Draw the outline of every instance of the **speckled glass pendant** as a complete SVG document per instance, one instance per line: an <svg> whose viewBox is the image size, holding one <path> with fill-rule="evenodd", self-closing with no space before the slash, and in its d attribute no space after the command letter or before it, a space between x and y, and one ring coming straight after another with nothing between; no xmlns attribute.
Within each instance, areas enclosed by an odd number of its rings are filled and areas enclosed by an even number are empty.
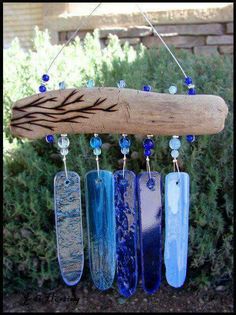
<svg viewBox="0 0 236 315"><path fill-rule="evenodd" d="M65 283L70 286L75 285L79 282L83 271L84 262L83 243L82 216L81 203L80 176L74 172L67 172L67 177L64 171L61 172L57 173L54 179L54 198L55 218L57 242L57 251L59 264L62 277Z"/></svg>
<svg viewBox="0 0 236 315"><path fill-rule="evenodd" d="M189 209L189 174L182 172L172 172L167 175L165 179L165 243L164 258L166 270L166 278L169 285L177 288L183 285L186 277L187 263L188 241Z"/></svg>
<svg viewBox="0 0 236 315"><path fill-rule="evenodd" d="M135 293L138 280L137 244L137 225L136 202L136 176L132 171L126 170L119 170L114 173L115 189L115 200L116 222L117 265L117 282L119 293L126 297L133 295Z"/></svg>
<svg viewBox="0 0 236 315"><path fill-rule="evenodd" d="M104 290L108 289L112 286L115 274L116 262L116 248L115 225L114 193L114 180L113 175L110 171L102 170L92 170L85 175L86 212L87 217L88 239L89 260L91 276L95 286L100 290Z"/></svg>
<svg viewBox="0 0 236 315"><path fill-rule="evenodd" d="M144 172L138 176L137 185L140 216L140 250L142 273L142 286L145 291L150 294L154 293L159 288L161 281L161 266L162 262L161 255L161 225L162 213L161 190L161 177L160 173L152 171L153 172Z"/></svg>

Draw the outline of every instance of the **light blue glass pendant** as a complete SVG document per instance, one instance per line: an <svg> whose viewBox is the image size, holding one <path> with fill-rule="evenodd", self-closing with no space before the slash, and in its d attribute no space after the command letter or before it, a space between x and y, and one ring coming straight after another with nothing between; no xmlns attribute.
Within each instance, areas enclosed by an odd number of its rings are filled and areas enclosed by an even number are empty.
<svg viewBox="0 0 236 315"><path fill-rule="evenodd" d="M70 286L75 285L79 282L83 271L84 262L83 243L82 216L81 203L80 176L74 172L68 172L68 177L66 180L65 172L62 171L57 173L54 179L54 199L55 219L57 242L57 252L60 269L62 277L65 283Z"/></svg>
<svg viewBox="0 0 236 315"><path fill-rule="evenodd" d="M162 263L161 254L161 223L162 213L161 190L161 175L157 172L150 172L151 179L148 172L144 172L138 176L137 186L140 216L140 251L142 271L142 284L143 288L147 293L151 294L156 292L160 286L161 280L161 267Z"/></svg>
<svg viewBox="0 0 236 315"><path fill-rule="evenodd" d="M112 285L114 279L116 264L116 247L115 224L114 193L114 180L113 175L111 172L104 170L99 170L99 176L97 170L89 171L85 176L86 211L87 218L88 238L89 259L91 276L95 286L101 290L109 289Z"/></svg>
<svg viewBox="0 0 236 315"><path fill-rule="evenodd" d="M164 258L166 270L166 278L169 285L177 288L183 285L186 277L187 263L188 241L189 210L189 174L182 172L172 172L167 175L165 179L165 241Z"/></svg>
<svg viewBox="0 0 236 315"><path fill-rule="evenodd" d="M115 189L115 202L116 220L116 224L117 266L117 282L119 293L128 298L135 293L137 285L138 279L137 245L137 224L136 201L136 176L132 171L126 170L124 172L121 170L114 173Z"/></svg>

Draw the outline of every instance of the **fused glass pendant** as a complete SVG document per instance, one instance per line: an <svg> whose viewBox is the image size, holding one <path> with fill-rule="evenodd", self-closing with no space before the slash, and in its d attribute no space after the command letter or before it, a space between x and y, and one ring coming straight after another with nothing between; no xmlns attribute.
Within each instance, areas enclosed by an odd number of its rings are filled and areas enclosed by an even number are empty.
<svg viewBox="0 0 236 315"><path fill-rule="evenodd" d="M161 191L161 175L157 172L150 172L151 176L150 177L148 172L144 172L138 176L138 180L137 185L140 216L140 251L142 271L142 284L145 291L150 294L154 293L159 288L161 281L161 227L162 212Z"/></svg>
<svg viewBox="0 0 236 315"><path fill-rule="evenodd" d="M132 171L126 170L124 172L121 170L114 173L115 191L115 202L116 224L116 242L117 250L116 248L117 266L117 281L119 293L126 297L129 297L135 293L138 280L137 244L137 226L136 203L136 176Z"/></svg>
<svg viewBox="0 0 236 315"><path fill-rule="evenodd" d="M94 170L87 173L85 177L86 210L88 234L88 241L89 259L91 276L95 286L101 290L105 290L111 287L114 279L116 264L115 265L116 251L115 220L114 197L114 180L113 175L110 171L100 170L98 175L98 170Z"/></svg>
<svg viewBox="0 0 236 315"><path fill-rule="evenodd" d="M167 175L165 179L165 241L164 258L166 270L166 278L169 285L177 288L182 286L186 278L187 262L188 240L188 234L189 202L189 174L182 172L172 172Z"/></svg>
<svg viewBox="0 0 236 315"><path fill-rule="evenodd" d="M65 172L62 171L57 173L54 179L54 199L55 219L57 242L57 252L60 269L62 277L65 283L70 286L75 285L79 282L83 271L84 262L83 243L82 216L81 203L80 176L74 172L68 172L68 177L66 180Z"/></svg>

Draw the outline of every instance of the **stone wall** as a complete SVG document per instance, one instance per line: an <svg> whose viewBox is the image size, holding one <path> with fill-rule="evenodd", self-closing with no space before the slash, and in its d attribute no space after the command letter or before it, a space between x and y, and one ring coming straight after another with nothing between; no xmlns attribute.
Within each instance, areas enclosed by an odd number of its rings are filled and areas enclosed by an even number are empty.
<svg viewBox="0 0 236 315"><path fill-rule="evenodd" d="M167 44L179 48L188 50L196 54L233 54L233 3L173 3L171 6L167 3L142 3L142 7L147 11L147 15L153 23L157 30L163 37ZM32 47L32 42L33 32L36 25L42 30L48 29L51 37L52 44L64 43L77 28L83 18L87 16L94 8L94 3L67 3L62 2L55 3L51 2L47 3L29 3L25 2L13 3L4 3L3 9L4 43L4 48L9 47L11 41L14 37L18 37L23 48L27 49ZM162 44L159 38L155 36L136 6L132 3L103 3L99 9L91 16L82 27L79 36L83 39L87 32L92 32L96 29L99 29L101 43L102 47L106 46L108 41L108 33L115 34L120 38L122 44L128 41L134 48L137 44L142 43L148 47L158 47Z"/></svg>
<svg viewBox="0 0 236 315"><path fill-rule="evenodd" d="M196 54L208 55L213 54L233 54L233 22L229 23L220 23L198 24L160 25L155 25L156 30L160 33L168 46L172 45L178 49L184 49ZM108 34L116 34L120 39L121 44L128 42L130 45L135 46L140 43L144 43L142 44L149 48L152 47L157 48L163 45L159 38L154 34L151 27L145 26L135 26L137 27L99 28L99 35L102 47L106 46L108 42ZM59 42L64 44L76 30L71 31L63 31L59 32ZM78 33L78 34L82 40L88 32L93 32L93 30L84 30Z"/></svg>

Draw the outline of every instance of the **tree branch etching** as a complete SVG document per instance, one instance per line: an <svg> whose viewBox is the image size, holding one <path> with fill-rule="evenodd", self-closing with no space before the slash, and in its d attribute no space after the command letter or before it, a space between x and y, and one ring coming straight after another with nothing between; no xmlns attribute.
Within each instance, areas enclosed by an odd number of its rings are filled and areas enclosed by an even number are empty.
<svg viewBox="0 0 236 315"><path fill-rule="evenodd" d="M11 127L24 129L29 131L33 131L27 126L24 125L33 125L48 129L52 131L56 128L51 124L57 124L66 122L71 123L79 123L78 119L89 119L91 114L92 115L99 111L108 112L114 112L118 110L117 107L118 103L113 104L105 107L105 108L100 105L104 105L108 98L102 98L100 97L91 104L81 108L69 109L68 106L73 104L86 102L84 99L84 94L78 96L79 91L75 89L66 96L62 102L53 107L46 106L46 102L57 102L59 97L47 97L43 96L33 101L22 106L15 106L12 111L19 111L24 113L23 115L11 119ZM31 108L37 109L33 112L26 112ZM67 115L72 113L75 115L67 117ZM42 118L39 118L38 115L42 115Z"/></svg>

